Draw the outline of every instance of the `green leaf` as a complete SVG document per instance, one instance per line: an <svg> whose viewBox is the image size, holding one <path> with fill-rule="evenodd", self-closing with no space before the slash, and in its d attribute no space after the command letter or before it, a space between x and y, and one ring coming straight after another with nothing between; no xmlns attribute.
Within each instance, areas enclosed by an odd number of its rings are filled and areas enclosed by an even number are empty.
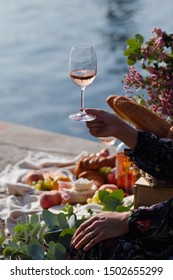
<svg viewBox="0 0 173 280"><path fill-rule="evenodd" d="M38 233L39 233L41 228L41 225L38 221L36 224L35 223L31 232L32 237L37 237Z"/></svg>
<svg viewBox="0 0 173 280"><path fill-rule="evenodd" d="M67 203L63 209L62 207L62 211L65 213L67 213L67 216L69 219L74 212L74 207L71 205Z"/></svg>
<svg viewBox="0 0 173 280"><path fill-rule="evenodd" d="M140 34L136 34L134 38L130 38L126 41L127 45L130 49L139 49L141 46L143 42L143 38Z"/></svg>
<svg viewBox="0 0 173 280"><path fill-rule="evenodd" d="M35 214L32 214L31 219L30 217L30 222L31 224L35 224L39 222L39 216Z"/></svg>
<svg viewBox="0 0 173 280"><path fill-rule="evenodd" d="M14 249L10 247L6 247L3 251L4 252L2 252L5 257L11 256L13 254L14 250Z"/></svg>
<svg viewBox="0 0 173 280"><path fill-rule="evenodd" d="M138 47L139 45L139 44L136 39L137 38L128 38L130 39L126 40L126 42L129 48L131 48L135 49L137 45Z"/></svg>
<svg viewBox="0 0 173 280"><path fill-rule="evenodd" d="M49 229L51 229L57 226L58 226L57 217L57 215L52 213L49 211L45 209L44 209L42 213L42 216L45 223Z"/></svg>
<svg viewBox="0 0 173 280"><path fill-rule="evenodd" d="M127 48L124 52L124 56L130 56L131 54L131 49Z"/></svg>
<svg viewBox="0 0 173 280"><path fill-rule="evenodd" d="M136 58L128 57L127 62L128 65L134 65L136 62Z"/></svg>
<svg viewBox="0 0 173 280"><path fill-rule="evenodd" d="M67 228L69 229L64 229L61 233L59 237L58 243L60 243L68 250L69 250L71 246L71 242L74 232L75 234L76 229L75 228L71 229L73 228Z"/></svg>
<svg viewBox="0 0 173 280"><path fill-rule="evenodd" d="M62 260L67 258L67 252L65 248L62 244L58 243L56 244L53 242L52 241L49 245L49 248L47 254L47 259L52 260Z"/></svg>
<svg viewBox="0 0 173 280"><path fill-rule="evenodd" d="M57 219L59 227L59 228L63 229L69 227L68 223L67 222L66 215L63 213L61 212L57 214Z"/></svg>
<svg viewBox="0 0 173 280"><path fill-rule="evenodd" d="M121 205L116 207L116 212L126 212L130 211L130 207L125 206Z"/></svg>
<svg viewBox="0 0 173 280"><path fill-rule="evenodd" d="M5 240L5 235L4 234L0 236L0 248L2 245Z"/></svg>
<svg viewBox="0 0 173 280"><path fill-rule="evenodd" d="M60 234L61 238L62 237L68 234L71 235L73 235L75 233L76 229L74 228L67 228L63 230Z"/></svg>
<svg viewBox="0 0 173 280"><path fill-rule="evenodd" d="M28 244L26 244L22 241L20 241L19 244L19 249L18 250L23 254L27 255L28 253ZM17 247L16 250L17 252Z"/></svg>
<svg viewBox="0 0 173 280"><path fill-rule="evenodd" d="M113 196L109 195L107 197L106 195L104 202L105 206L104 206L103 210L108 211L116 211L116 207L122 204L120 200Z"/></svg>
<svg viewBox="0 0 173 280"><path fill-rule="evenodd" d="M122 202L123 202L124 197L124 193L122 189L118 189L118 190L113 191L110 195L116 198Z"/></svg>
<svg viewBox="0 0 173 280"><path fill-rule="evenodd" d="M37 239L32 239L29 243L28 248L28 252L32 259L35 260L43 260L44 258L45 250L42 245L40 245Z"/></svg>
<svg viewBox="0 0 173 280"><path fill-rule="evenodd" d="M53 241L53 242L57 242L59 238L59 236L62 231L62 229L58 229L60 228L52 230L47 231L44 235L44 240L45 238L46 243L49 243Z"/></svg>
<svg viewBox="0 0 173 280"><path fill-rule="evenodd" d="M110 192L105 190L100 190L98 193L99 200L103 203L104 203L105 199L106 196L110 195Z"/></svg>
<svg viewBox="0 0 173 280"><path fill-rule="evenodd" d="M143 36L140 34L136 34L135 36L136 40L140 43L141 46L143 44L144 40Z"/></svg>
<svg viewBox="0 0 173 280"><path fill-rule="evenodd" d="M13 249L16 250L20 249L19 248L18 244L11 240L9 240L8 245L9 246Z"/></svg>

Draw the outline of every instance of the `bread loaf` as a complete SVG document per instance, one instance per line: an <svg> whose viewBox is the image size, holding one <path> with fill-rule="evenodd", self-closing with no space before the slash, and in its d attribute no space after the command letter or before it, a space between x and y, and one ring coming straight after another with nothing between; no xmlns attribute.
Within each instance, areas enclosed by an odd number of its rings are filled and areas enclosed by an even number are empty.
<svg viewBox="0 0 173 280"><path fill-rule="evenodd" d="M82 172L78 175L78 178L85 178L89 180L92 180L95 186L96 185L98 189L101 185L105 184L106 180L106 179L105 175L100 172L97 170L86 170Z"/></svg>
<svg viewBox="0 0 173 280"><path fill-rule="evenodd" d="M167 137L168 139L172 139L173 141L173 125L169 130Z"/></svg>
<svg viewBox="0 0 173 280"><path fill-rule="evenodd" d="M171 124L153 112L148 109L144 106L139 104L130 98L129 98L122 96L118 96L115 95L107 97L107 101L108 105L112 108L114 112L116 112L119 116L135 126L135 127L144 131L148 131L154 133L156 136L161 137L165 137L168 135L171 125Z"/></svg>
<svg viewBox="0 0 173 280"><path fill-rule="evenodd" d="M97 170L101 168L102 167L111 167L111 168L115 167L115 161L116 155L114 154L115 155L103 156L96 156L98 155L91 156L87 156L83 158L80 159L76 166L74 170L74 174L77 176L84 171L89 170Z"/></svg>

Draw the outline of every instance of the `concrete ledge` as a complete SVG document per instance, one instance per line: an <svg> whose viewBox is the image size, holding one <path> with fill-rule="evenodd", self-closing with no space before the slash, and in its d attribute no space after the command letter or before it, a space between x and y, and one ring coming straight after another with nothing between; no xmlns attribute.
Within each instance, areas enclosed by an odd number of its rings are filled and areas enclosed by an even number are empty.
<svg viewBox="0 0 173 280"><path fill-rule="evenodd" d="M67 136L46 131L10 123L0 122L0 172L8 164L14 164L25 157L29 151L41 151L46 152L57 155L63 155L68 158L72 158L79 154L80 152L85 151L92 152L96 152L100 151L103 147L99 142L93 141L89 141L84 139ZM111 151L114 151L114 148L111 148Z"/></svg>

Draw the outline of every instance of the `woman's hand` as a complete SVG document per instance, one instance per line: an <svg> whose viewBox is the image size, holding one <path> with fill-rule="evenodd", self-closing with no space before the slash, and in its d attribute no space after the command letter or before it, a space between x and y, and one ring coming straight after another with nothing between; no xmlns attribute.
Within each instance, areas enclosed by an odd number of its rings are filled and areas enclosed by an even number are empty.
<svg viewBox="0 0 173 280"><path fill-rule="evenodd" d="M86 113L89 114L95 115L96 117L94 120L86 122L86 124L88 128L91 135L97 137L103 137L112 136L116 138L117 138L123 142L128 146L133 149L135 148L137 141L137 137L138 133L136 129L132 127L114 114L105 111L100 109L85 109Z"/></svg>
<svg viewBox="0 0 173 280"><path fill-rule="evenodd" d="M130 212L125 212L121 213L115 212L107 212L107 211L93 216L83 223L80 226L75 233L73 237L72 243L76 249L81 249L82 247L84 251L86 251L92 248L97 243L106 239L118 237L122 235L127 233L129 230L128 223L128 219L130 215Z"/></svg>
<svg viewBox="0 0 173 280"><path fill-rule="evenodd" d="M113 134L116 134L116 129L119 127L121 120L115 116L115 115L100 109L86 109L87 114L91 114L96 116L96 118L92 121L90 121L86 122L87 126L89 130L90 134L96 137L101 137L112 136L116 136Z"/></svg>

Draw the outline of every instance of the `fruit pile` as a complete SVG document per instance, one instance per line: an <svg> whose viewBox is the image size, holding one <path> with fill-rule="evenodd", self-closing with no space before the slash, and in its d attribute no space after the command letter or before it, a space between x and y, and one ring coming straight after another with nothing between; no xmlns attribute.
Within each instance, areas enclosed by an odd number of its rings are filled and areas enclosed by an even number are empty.
<svg viewBox="0 0 173 280"><path fill-rule="evenodd" d="M22 182L26 184L30 185L34 187L38 190L42 191L59 190L62 188L70 188L71 186L70 181L71 183L71 181L70 177L60 172L47 172L43 173L36 171L32 171L28 173L27 173Z"/></svg>
<svg viewBox="0 0 173 280"><path fill-rule="evenodd" d="M108 150L106 149L94 154L80 158L76 165L74 169L74 176L69 172L64 173L56 169L52 169L48 171L35 170L27 173L22 180L22 183L27 184L33 187L37 190L41 192L40 197L40 204L42 208L48 208L53 206L67 203L72 204L80 203L81 204L88 203L105 204L107 208L111 208L112 202L115 206L117 198L116 196L118 192L114 192L120 189L124 196L129 195L124 192L122 187L117 187L117 182L115 177L116 169L115 163L116 155L110 155ZM100 195L104 193L104 201L103 199L103 195Z"/></svg>

